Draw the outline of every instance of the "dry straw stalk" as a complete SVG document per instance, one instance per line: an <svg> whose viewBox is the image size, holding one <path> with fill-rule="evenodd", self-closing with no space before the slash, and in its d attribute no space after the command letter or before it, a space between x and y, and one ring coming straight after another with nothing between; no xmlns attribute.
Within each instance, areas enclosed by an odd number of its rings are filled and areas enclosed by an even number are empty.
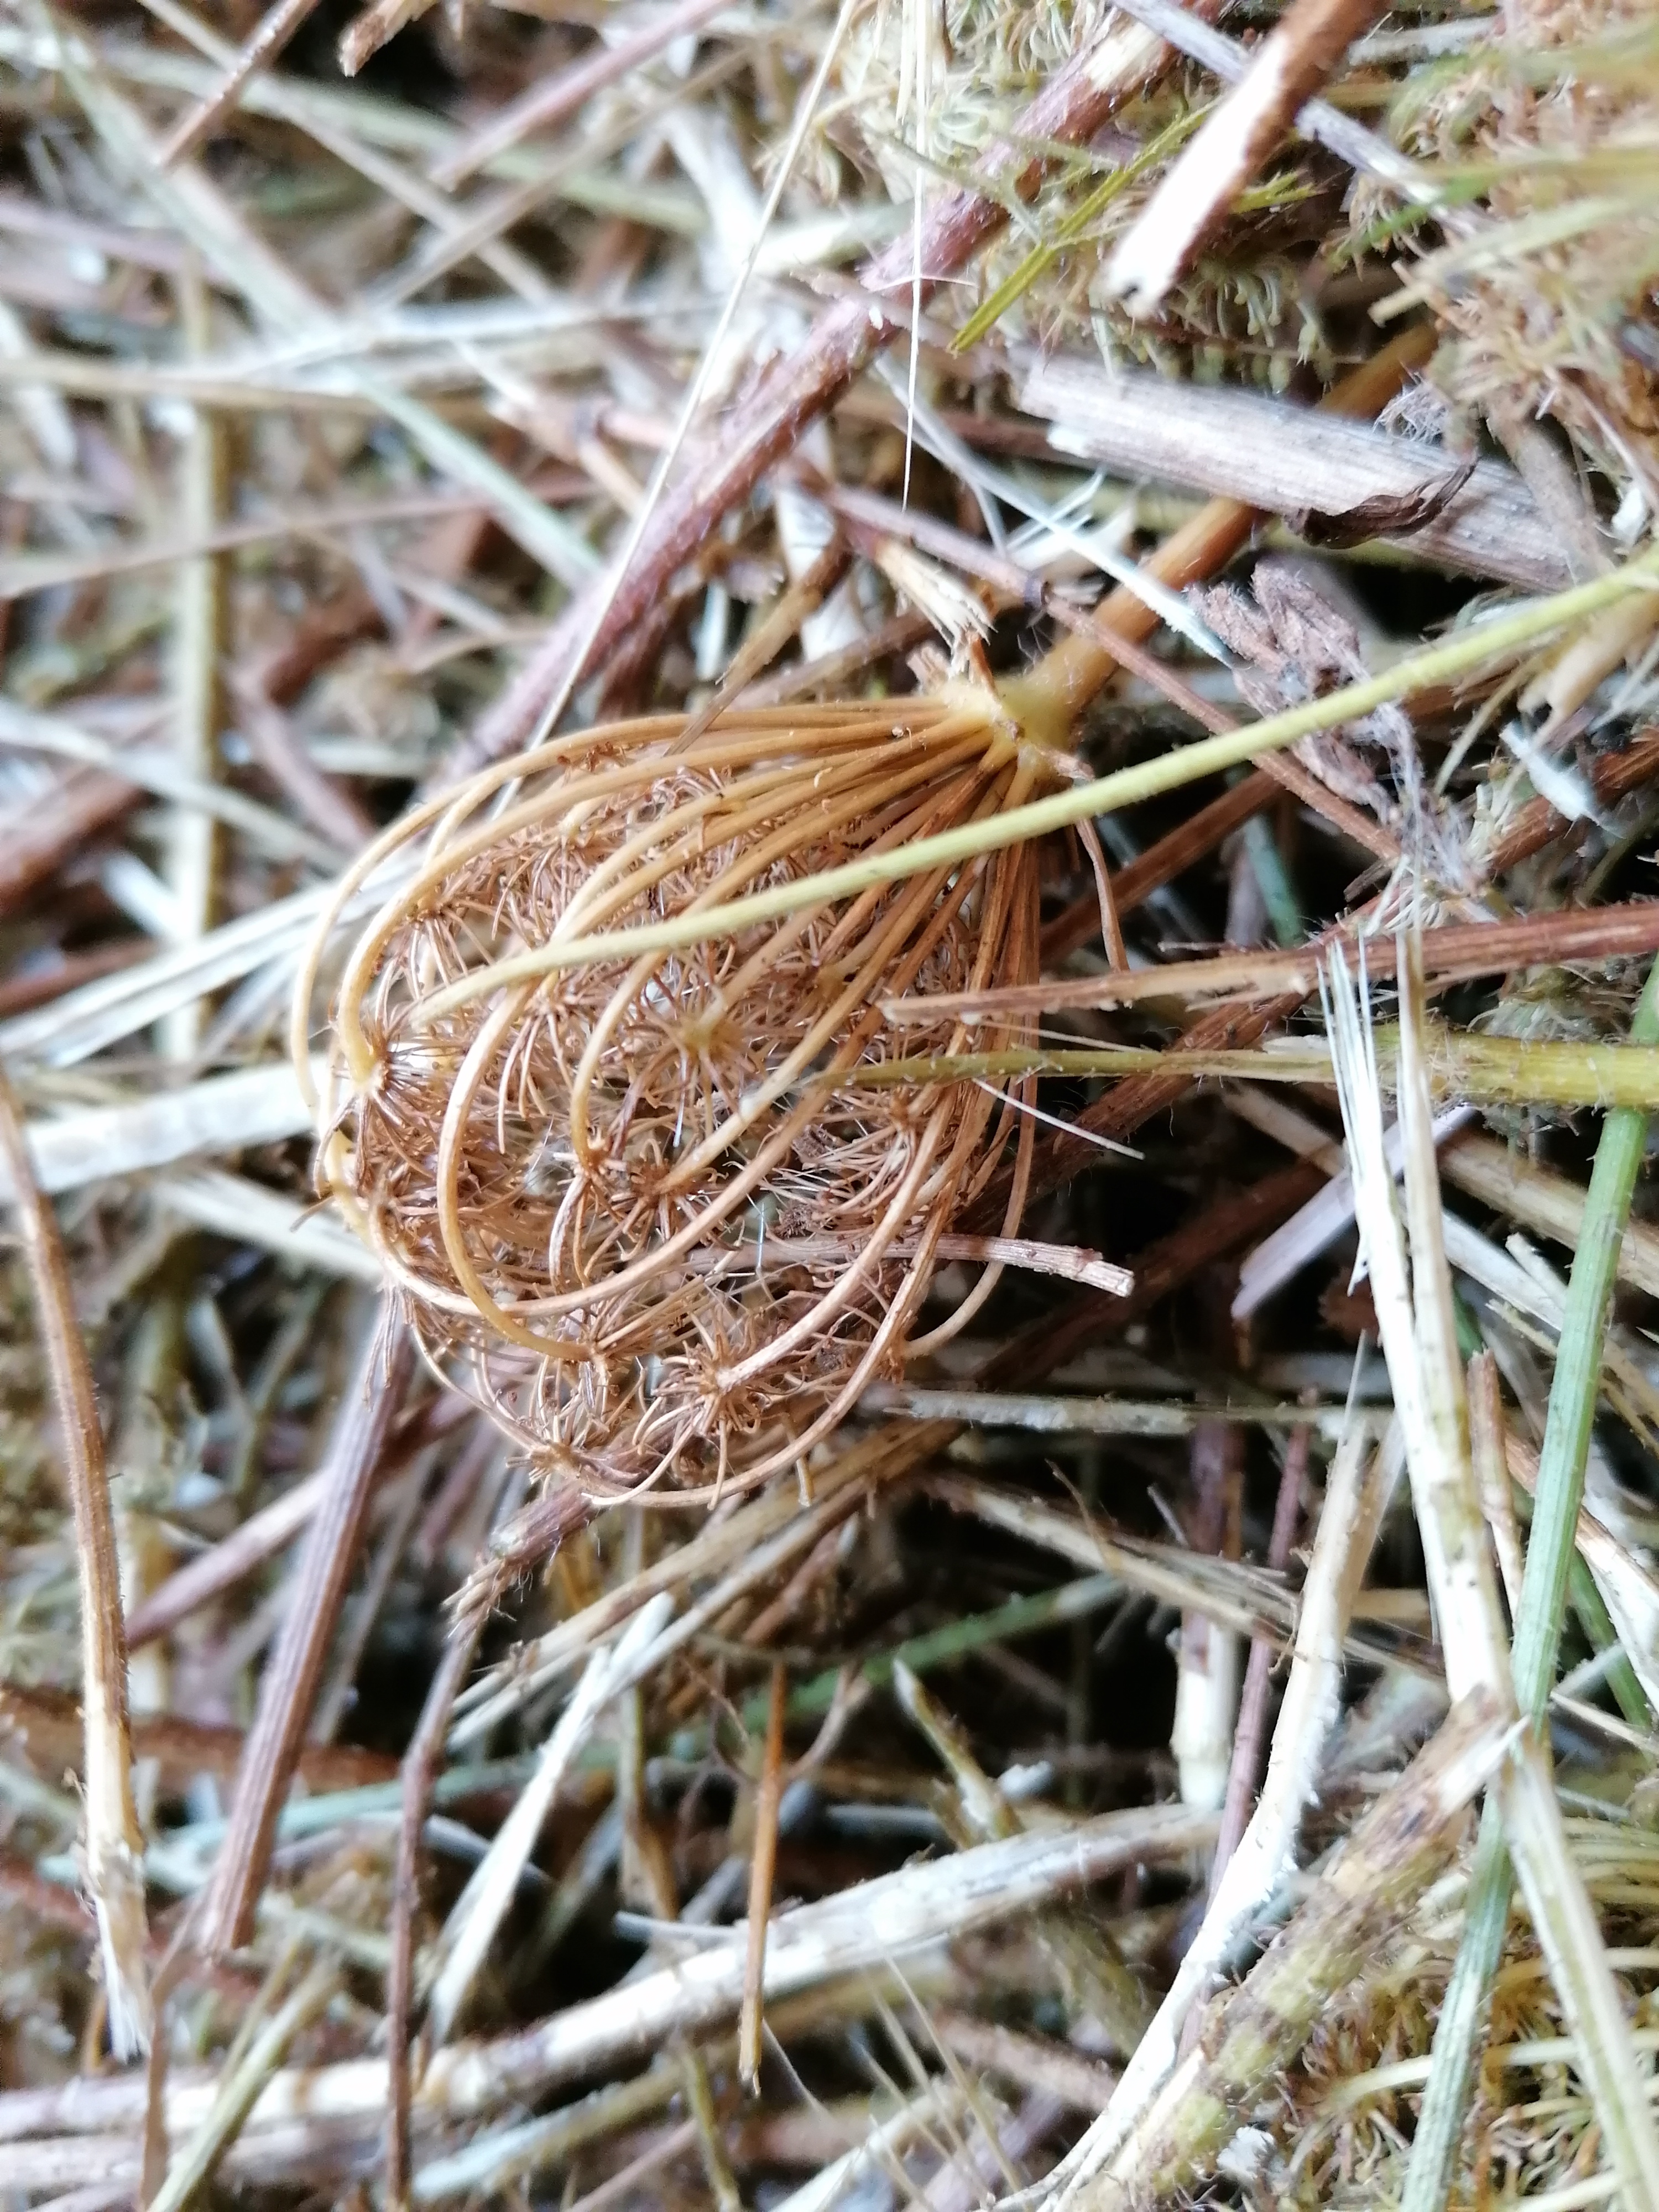
<svg viewBox="0 0 1659 2212"><path fill-rule="evenodd" d="M32 1278L51 1376L73 1521L81 1624L85 1806L85 1876L98 1927L112 2048L124 2061L148 2047L151 2029L143 1867L144 1844L134 1803L121 1583L100 1424L89 1364L76 1315L69 1268L57 1220L35 1184L15 1092L0 1068L0 1156L7 1166Z"/></svg>

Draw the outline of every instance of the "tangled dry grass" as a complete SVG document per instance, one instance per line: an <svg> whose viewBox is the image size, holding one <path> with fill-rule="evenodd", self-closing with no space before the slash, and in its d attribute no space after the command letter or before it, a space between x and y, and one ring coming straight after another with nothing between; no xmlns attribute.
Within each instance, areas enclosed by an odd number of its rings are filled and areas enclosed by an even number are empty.
<svg viewBox="0 0 1659 2212"><path fill-rule="evenodd" d="M18 1094L28 1255L0 1249L0 2172L6 2212L553 2203L570 2212L1042 2212L1659 2203L1650 2066L1658 2045L1659 1229L1644 1159L1659 1039L1654 516L1659 506L1655 11L1638 0L1135 0L503 3L18 1L0 25L0 1052ZM1382 1031L1348 999L1361 943Z"/></svg>
<svg viewBox="0 0 1659 2212"><path fill-rule="evenodd" d="M1659 417L1655 398L1659 345L1652 286L1659 259L1659 216L1656 216L1655 140L1659 124L1659 50L1651 9L1635 0L1511 0L1501 14L1501 35L1468 58L1443 62L1408 87L1395 112L1401 141L1432 161L1453 193L1480 201L1486 220L1476 228L1401 263L1406 301L1429 300L1448 335L1435 377L1456 405L1522 421L1547 416L1570 432L1588 461L1638 487L1650 507L1659 498Z"/></svg>

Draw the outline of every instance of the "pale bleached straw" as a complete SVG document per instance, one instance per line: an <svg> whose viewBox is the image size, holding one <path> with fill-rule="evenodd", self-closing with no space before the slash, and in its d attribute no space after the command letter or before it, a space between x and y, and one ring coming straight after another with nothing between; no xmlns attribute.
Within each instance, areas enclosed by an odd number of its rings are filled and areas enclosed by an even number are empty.
<svg viewBox="0 0 1659 2212"><path fill-rule="evenodd" d="M1421 963L1403 932L1399 964L1401 1040L1399 1108L1405 1136L1406 1201L1411 1231L1410 1260L1383 1149L1382 1111L1368 1006L1357 995L1340 951L1329 957L1325 995L1364 1251L1405 1441L1413 1499L1451 1694L1495 1693L1515 1713L1510 1658L1492 1557L1472 1468L1431 1130L1425 1049ZM1583 2070L1613 2166L1632 2204L1659 2203L1659 2142L1644 2081L1629 2045L1623 2006L1583 1879L1571 1860L1545 1747L1519 1726L1494 1783L1523 1893L1557 1990L1583 2051Z"/></svg>
<svg viewBox="0 0 1659 2212"><path fill-rule="evenodd" d="M614 1644L595 1651L550 1735L534 1771L458 1900L439 1939L428 2011L429 2032L434 2043L446 2042L472 1987L538 1838L560 1783L605 1707L636 1678L638 1662L673 1613L674 1600L661 1592L648 1601Z"/></svg>
<svg viewBox="0 0 1659 2212"><path fill-rule="evenodd" d="M1182 2027L1235 1945L1291 1866L1297 1827L1314 1791L1327 1741L1338 1714L1344 1642L1349 1614L1403 1460L1403 1443L1396 1420L1381 1449L1372 1454L1364 1425L1352 1422L1334 1454L1302 1598L1292 1661L1262 1789L1252 1819L1222 1874L1204 1918L1150 2027L1132 2056L1109 2104L1065 2160L1047 2212L1061 2212L1115 2154L1138 2124L1176 2063Z"/></svg>

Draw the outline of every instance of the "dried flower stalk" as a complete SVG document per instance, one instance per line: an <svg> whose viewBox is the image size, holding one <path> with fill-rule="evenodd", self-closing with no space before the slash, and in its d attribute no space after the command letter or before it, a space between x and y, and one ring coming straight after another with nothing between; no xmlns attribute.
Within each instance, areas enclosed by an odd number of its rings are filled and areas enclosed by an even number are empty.
<svg viewBox="0 0 1659 2212"><path fill-rule="evenodd" d="M295 1576L295 1594L261 1685L259 1707L246 1741L226 1834L199 1922L199 1940L209 1953L237 1948L252 1936L257 1900L264 1885L278 1814L295 1771L336 1625L356 1565L380 1458L410 1378L412 1362L406 1331L382 1308L335 1427L323 1489Z"/></svg>
<svg viewBox="0 0 1659 2212"><path fill-rule="evenodd" d="M0 1155L8 1168L38 1304L65 1458L66 1482L73 1510L82 1624L86 1878L99 1929L112 2048L125 2061L149 2045L151 2009L145 1963L144 1845L133 1798L127 1696L127 1665L118 1564L100 1421L88 1357L76 1319L68 1264L55 1218L35 1185L15 1092L0 1068Z"/></svg>
<svg viewBox="0 0 1659 2212"><path fill-rule="evenodd" d="M1206 738L1040 799L995 809L982 817L723 902L704 902L659 922L591 933L574 932L509 962L483 966L432 997L428 1020L507 983L629 954L681 949L716 939L754 921L771 920L1068 828L1232 769L1441 684L1455 684L1511 662L1535 644L1659 580L1659 556L1650 551L1607 577L1539 600L1394 664L1389 669L1223 736ZM1015 727L1036 744L1063 744L1074 715L1113 672L1110 651L1091 637L1069 636L1027 675L1004 682L1001 707ZM410 834L432 821L442 802L432 801L393 836ZM365 857L377 866L388 848L384 839ZM928 711L925 703L907 711L912 724ZM364 862L343 880L356 890Z"/></svg>

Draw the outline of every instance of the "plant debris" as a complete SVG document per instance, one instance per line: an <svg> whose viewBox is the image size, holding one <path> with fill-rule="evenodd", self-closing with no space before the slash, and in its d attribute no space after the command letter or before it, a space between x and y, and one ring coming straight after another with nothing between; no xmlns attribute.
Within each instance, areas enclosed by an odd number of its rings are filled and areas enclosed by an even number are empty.
<svg viewBox="0 0 1659 2212"><path fill-rule="evenodd" d="M772 6L769 0L106 0L74 15L27 0L0 19L0 2124L18 2206L558 2203L568 2212L1227 2206L1648 2205L1659 2191L1649 2073L1659 2036L1659 1222L1645 1159L1659 1090L1659 259L1654 250L1659 21L1640 0L1148 0Z"/></svg>

